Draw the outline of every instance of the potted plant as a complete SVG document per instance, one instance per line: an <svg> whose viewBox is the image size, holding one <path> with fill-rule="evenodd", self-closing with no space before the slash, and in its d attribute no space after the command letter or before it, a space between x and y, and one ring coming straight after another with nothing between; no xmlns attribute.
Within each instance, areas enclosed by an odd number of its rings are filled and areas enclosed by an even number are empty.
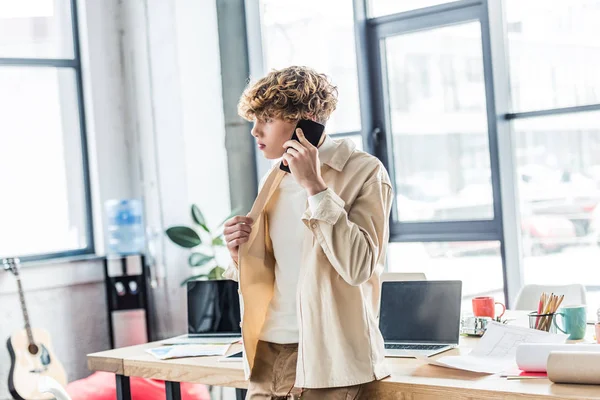
<svg viewBox="0 0 600 400"><path fill-rule="evenodd" d="M239 331L240 313L237 282L223 279L222 274L226 269L218 263L218 253L223 251L226 246L222 233L223 224L238 212L235 211L222 222L211 230L203 214L197 205L191 205L191 215L194 226L173 226L166 229L166 234L172 242L184 248L192 251L188 258L188 263L193 272L191 276L182 281L181 286L187 285L188 294L188 309L196 310L194 315L188 319L193 326L189 326L189 333L234 332Z"/></svg>
<svg viewBox="0 0 600 400"><path fill-rule="evenodd" d="M213 280L217 280L222 279L222 275L225 270L217 261L217 254L219 249L226 246L223 237L222 228L224 223L236 213L235 211L216 227L211 230L208 226L206 219L200 209L197 205L191 205L191 214L193 222L197 225L196 227L182 226L174 226L170 227L166 230L166 234L172 242L184 248L193 250L188 259L189 266L196 272L203 270L205 272L197 273L185 279L181 284L183 286L189 281L204 279Z"/></svg>

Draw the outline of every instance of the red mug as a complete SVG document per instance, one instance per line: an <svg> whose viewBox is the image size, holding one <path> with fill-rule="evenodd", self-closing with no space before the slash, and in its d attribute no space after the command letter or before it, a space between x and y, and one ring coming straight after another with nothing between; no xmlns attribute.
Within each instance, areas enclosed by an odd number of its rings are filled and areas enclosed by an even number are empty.
<svg viewBox="0 0 600 400"><path fill-rule="evenodd" d="M489 317L495 320L495 305L499 305L502 307L502 311L498 318L501 318L504 314L506 310L505 305L499 302L495 302L493 297L474 297L472 301L473 312L476 317Z"/></svg>

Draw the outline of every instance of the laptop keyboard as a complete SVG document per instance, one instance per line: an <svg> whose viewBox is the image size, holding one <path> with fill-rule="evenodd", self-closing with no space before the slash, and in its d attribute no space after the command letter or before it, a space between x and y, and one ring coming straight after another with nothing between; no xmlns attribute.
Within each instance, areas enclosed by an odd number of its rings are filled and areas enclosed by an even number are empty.
<svg viewBox="0 0 600 400"><path fill-rule="evenodd" d="M385 348L387 349L402 350L438 350L442 348L447 347L446 345L419 345L413 344L415 345L409 344L385 344Z"/></svg>

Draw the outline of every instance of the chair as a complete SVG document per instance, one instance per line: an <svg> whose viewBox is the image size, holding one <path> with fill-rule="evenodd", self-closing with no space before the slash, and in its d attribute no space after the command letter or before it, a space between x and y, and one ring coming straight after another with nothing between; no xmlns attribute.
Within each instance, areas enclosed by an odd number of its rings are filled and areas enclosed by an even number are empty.
<svg viewBox="0 0 600 400"><path fill-rule="evenodd" d="M53 395L57 400L72 400L71 398L62 386L54 379L50 377L46 376L41 376L38 381L38 391L42 393L49 393Z"/></svg>
<svg viewBox="0 0 600 400"><path fill-rule="evenodd" d="M533 285L525 285L518 294L516 299L514 309L517 310L536 310L538 306L540 297L543 292L556 294L565 296L562 305L586 305L587 303L585 287L581 284L557 285Z"/></svg>
<svg viewBox="0 0 600 400"><path fill-rule="evenodd" d="M426 275L423 273L403 273L391 272L382 273L382 282L389 281L419 281L426 280Z"/></svg>

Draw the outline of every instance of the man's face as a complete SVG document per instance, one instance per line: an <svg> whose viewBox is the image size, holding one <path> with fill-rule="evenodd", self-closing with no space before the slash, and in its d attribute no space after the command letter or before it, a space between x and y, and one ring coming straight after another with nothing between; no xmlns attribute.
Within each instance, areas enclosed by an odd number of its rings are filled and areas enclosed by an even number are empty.
<svg viewBox="0 0 600 400"><path fill-rule="evenodd" d="M292 122L288 122L281 119L274 119L262 120L256 119L251 134L255 137L259 151L260 149L266 159L277 159L283 156L285 150L282 145L287 141L290 140L294 131L296 124Z"/></svg>

